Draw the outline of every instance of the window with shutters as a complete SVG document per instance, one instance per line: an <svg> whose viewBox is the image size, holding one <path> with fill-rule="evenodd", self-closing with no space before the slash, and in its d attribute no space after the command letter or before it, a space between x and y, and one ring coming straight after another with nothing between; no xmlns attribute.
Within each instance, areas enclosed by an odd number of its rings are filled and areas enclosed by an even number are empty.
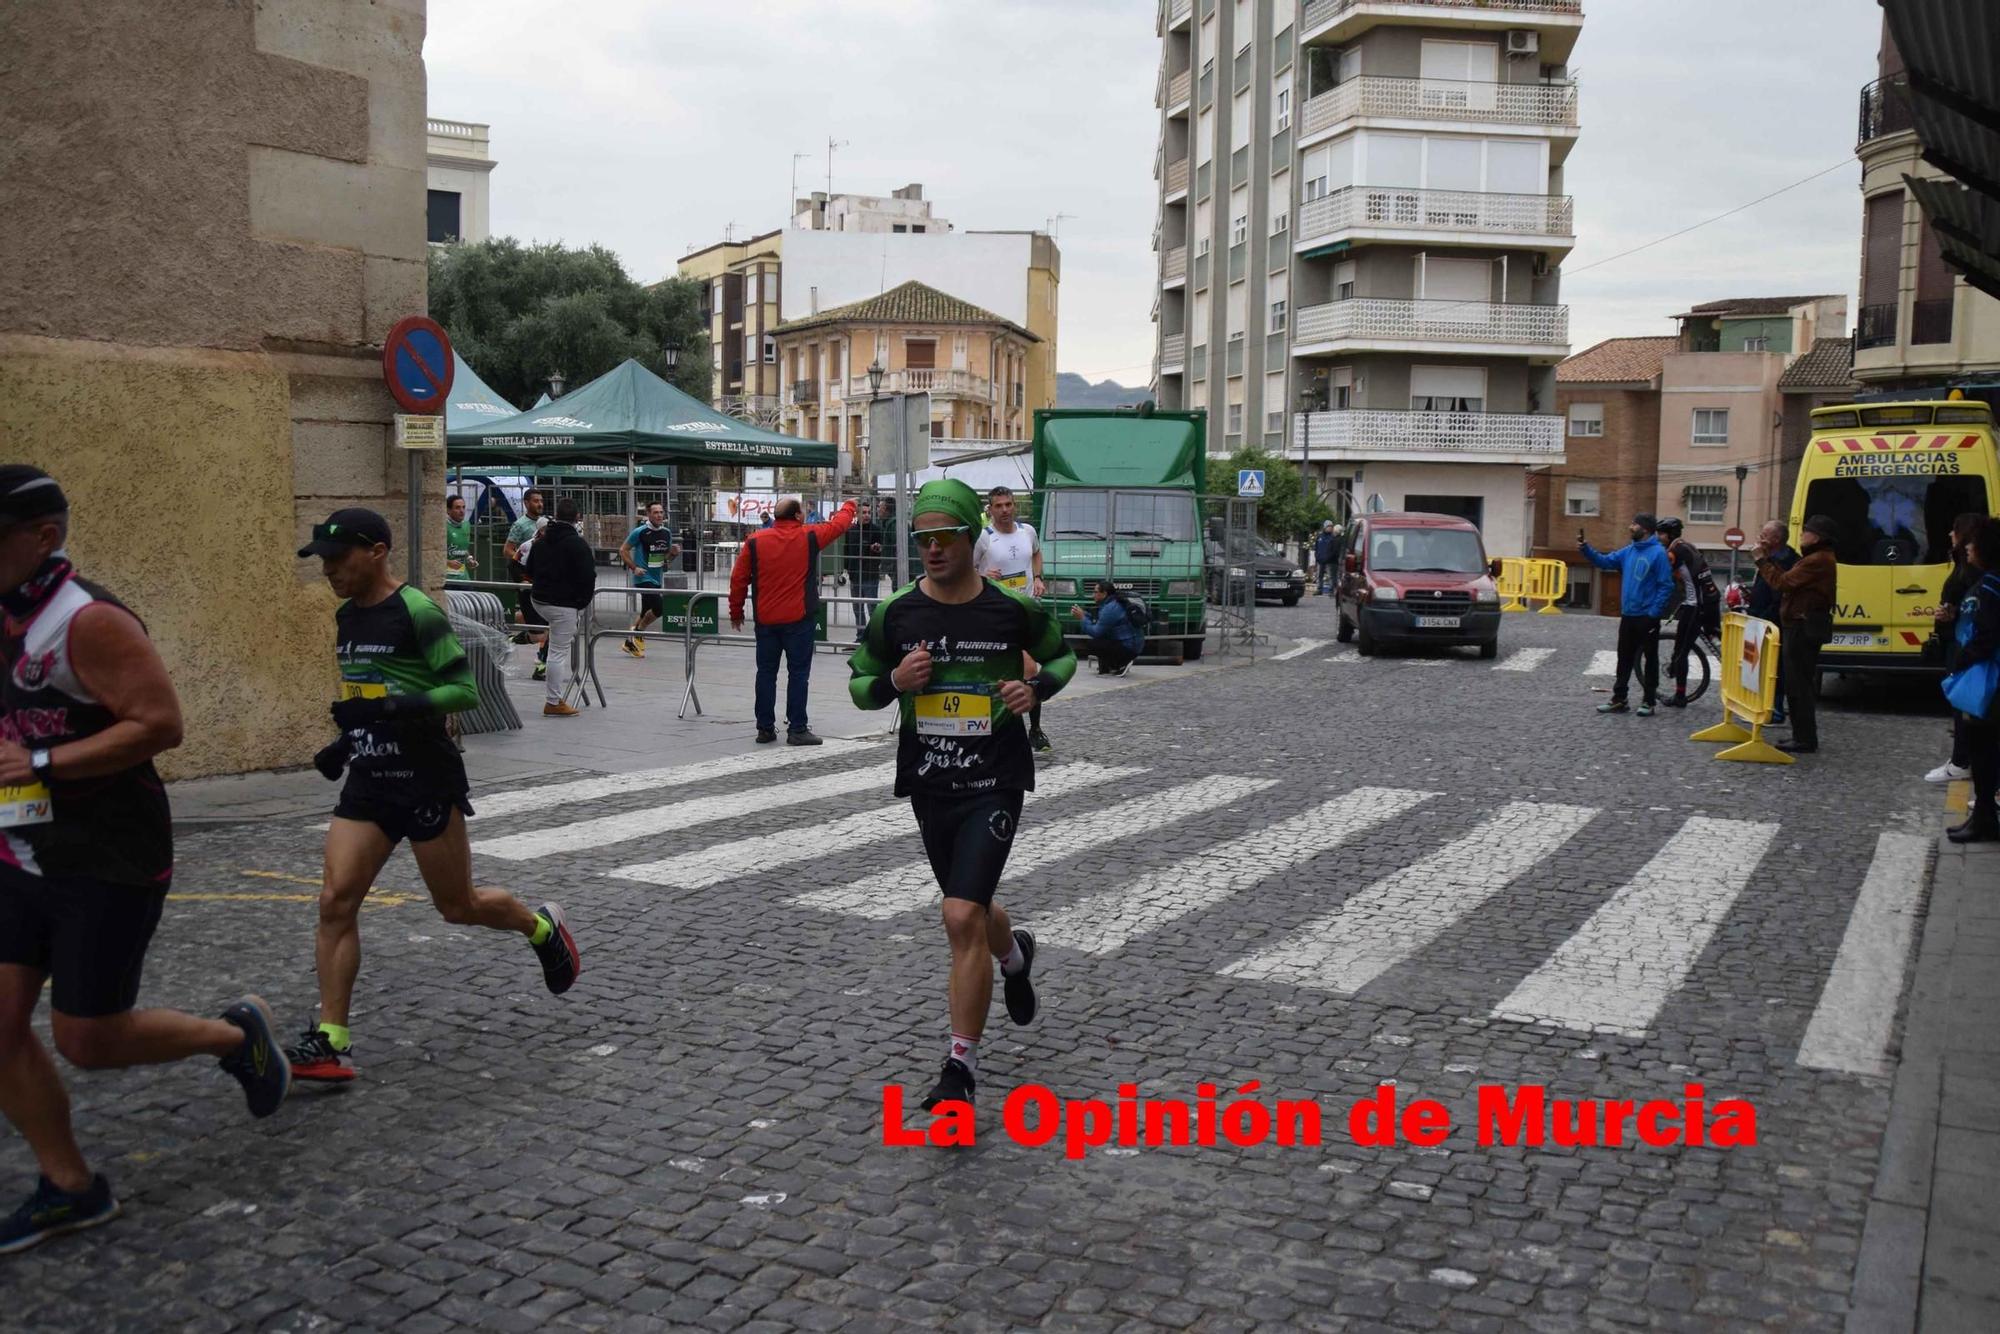
<svg viewBox="0 0 2000 1334"><path fill-rule="evenodd" d="M1864 219L1864 244L1861 307L1857 321L1856 346L1863 349L1891 345L1896 341L1897 312L1904 230L1905 197L1901 189L1868 199Z"/></svg>
<svg viewBox="0 0 2000 1334"><path fill-rule="evenodd" d="M1688 523L1719 523L1724 521L1727 502L1727 490L1721 486L1689 486L1685 490Z"/></svg>
<svg viewBox="0 0 2000 1334"><path fill-rule="evenodd" d="M1482 367L1412 366L1410 374L1410 408L1414 411L1469 413L1484 411L1486 388L1486 370Z"/></svg>
<svg viewBox="0 0 2000 1334"><path fill-rule="evenodd" d="M910 369L934 369L936 365L936 343L934 339L911 339L905 338L905 366Z"/></svg>
<svg viewBox="0 0 2000 1334"><path fill-rule="evenodd" d="M1951 342L1953 337L1954 277L1944 261L1938 236L1931 221L1927 218L1921 225L1916 292L1912 315L1910 340L1912 344L1938 344Z"/></svg>
<svg viewBox="0 0 2000 1334"><path fill-rule="evenodd" d="M1595 517L1600 515L1600 483L1592 481L1572 481L1565 481L1565 515L1569 517Z"/></svg>
<svg viewBox="0 0 2000 1334"><path fill-rule="evenodd" d="M1604 406L1599 403L1571 403L1568 413L1568 433L1570 437L1585 438L1595 438L1604 436Z"/></svg>

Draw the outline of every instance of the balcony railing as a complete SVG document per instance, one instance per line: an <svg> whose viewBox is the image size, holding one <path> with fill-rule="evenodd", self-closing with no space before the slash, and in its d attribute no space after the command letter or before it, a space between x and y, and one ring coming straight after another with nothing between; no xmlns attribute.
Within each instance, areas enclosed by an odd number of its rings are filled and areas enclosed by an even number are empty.
<svg viewBox="0 0 2000 1334"><path fill-rule="evenodd" d="M1512 234L1568 237L1574 234L1572 198L1555 196L1352 186L1300 205L1294 241L1302 243L1343 231L1372 228L1440 232L1479 231Z"/></svg>
<svg viewBox="0 0 2000 1334"><path fill-rule="evenodd" d="M1305 102L1301 137L1324 131L1358 116L1450 121L1472 121L1574 128L1577 124L1577 85L1573 82L1510 84L1365 75L1352 78Z"/></svg>
<svg viewBox="0 0 2000 1334"><path fill-rule="evenodd" d="M1582 0L1397 0L1398 6L1421 6L1427 8L1477 9L1580 16L1583 11ZM1372 0L1314 0L1304 6L1300 32L1310 34L1357 6L1368 4Z"/></svg>
<svg viewBox="0 0 2000 1334"><path fill-rule="evenodd" d="M1165 181L1165 192L1169 194L1186 192L1189 182L1189 158L1183 157L1167 165Z"/></svg>
<svg viewBox="0 0 2000 1334"><path fill-rule="evenodd" d="M1859 310L1855 343L1857 350L1895 345L1898 308L1896 302L1863 305Z"/></svg>
<svg viewBox="0 0 2000 1334"><path fill-rule="evenodd" d="M1860 94L1858 144L1864 144L1881 137L1915 129L1907 87L1907 75L1899 74L1874 81L1864 86Z"/></svg>
<svg viewBox="0 0 2000 1334"><path fill-rule="evenodd" d="M1185 366L1186 335L1184 333L1165 336L1162 341L1161 368Z"/></svg>
<svg viewBox="0 0 2000 1334"><path fill-rule="evenodd" d="M1419 453L1534 456L1560 460L1564 453L1563 418L1555 415L1400 411L1350 409L1296 414L1293 419L1291 456L1331 456L1342 452L1361 457Z"/></svg>
<svg viewBox="0 0 2000 1334"><path fill-rule="evenodd" d="M1162 282L1184 281L1187 273L1187 255L1186 246L1169 249L1163 257L1162 270Z"/></svg>
<svg viewBox="0 0 2000 1334"><path fill-rule="evenodd" d="M880 392L884 394L926 392L957 397L971 397L997 403L993 383L987 378L965 370L918 368L888 371L883 378ZM852 377L848 397L867 399L872 392L868 376Z"/></svg>
<svg viewBox="0 0 2000 1334"><path fill-rule="evenodd" d="M1170 28L1176 26L1190 15L1192 7L1192 0L1169 0L1168 7L1168 24Z"/></svg>
<svg viewBox="0 0 2000 1334"><path fill-rule="evenodd" d="M801 405L817 403L819 399L819 386L816 381L802 380L791 383L787 400L790 404Z"/></svg>
<svg viewBox="0 0 2000 1334"><path fill-rule="evenodd" d="M1184 70L1169 81L1167 89L1165 105L1170 108L1182 105L1190 100L1192 87L1192 69Z"/></svg>
<svg viewBox="0 0 2000 1334"><path fill-rule="evenodd" d="M1561 305L1503 304L1465 301L1358 298L1298 309L1294 320L1293 347L1334 342L1370 343L1403 341L1558 346L1568 345L1568 307Z"/></svg>

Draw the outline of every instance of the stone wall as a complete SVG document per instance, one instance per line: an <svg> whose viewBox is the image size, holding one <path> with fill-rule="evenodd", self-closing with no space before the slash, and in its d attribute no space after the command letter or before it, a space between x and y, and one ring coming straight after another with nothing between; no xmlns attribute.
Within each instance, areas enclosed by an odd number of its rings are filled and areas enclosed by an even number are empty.
<svg viewBox="0 0 2000 1334"><path fill-rule="evenodd" d="M14 6L0 16L0 143L0 224L13 260L0 291L0 459L43 465L61 480L74 503L71 550L86 573L113 588L145 618L171 670L189 720L187 743L162 763L176 777L303 764L327 730L333 602L316 566L293 555L311 523L342 503L379 508L400 531L408 508L407 470L389 435L394 406L380 380L380 345L389 326L425 309L425 0L330 4L317 0L109 0L88 6ZM442 462L426 471L424 492L442 497Z"/></svg>

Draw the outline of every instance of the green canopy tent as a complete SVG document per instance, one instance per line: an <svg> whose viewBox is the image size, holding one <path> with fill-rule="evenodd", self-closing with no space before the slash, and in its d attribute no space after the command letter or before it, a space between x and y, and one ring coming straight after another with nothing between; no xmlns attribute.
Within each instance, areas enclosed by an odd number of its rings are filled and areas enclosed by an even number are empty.
<svg viewBox="0 0 2000 1334"><path fill-rule="evenodd" d="M445 411L447 435L484 422L496 421L517 415L520 410L503 398L480 378L463 358L453 350L454 373Z"/></svg>

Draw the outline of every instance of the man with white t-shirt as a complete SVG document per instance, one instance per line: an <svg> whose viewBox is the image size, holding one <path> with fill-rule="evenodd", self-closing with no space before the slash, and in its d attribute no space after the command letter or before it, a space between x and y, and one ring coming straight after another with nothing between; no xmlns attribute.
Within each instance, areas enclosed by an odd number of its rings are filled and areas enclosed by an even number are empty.
<svg viewBox="0 0 2000 1334"><path fill-rule="evenodd" d="M1011 589L1039 599L1046 594L1042 575L1043 561L1038 537L1032 525L1016 521L1017 500L1010 488L1002 485L990 489L987 508L991 526L981 534L974 549L974 567L983 576ZM1036 701L1030 716L1030 744L1036 752L1049 752L1053 747L1040 726L1040 700ZM1024 679L1032 679L1038 669L1033 660L1023 654Z"/></svg>

